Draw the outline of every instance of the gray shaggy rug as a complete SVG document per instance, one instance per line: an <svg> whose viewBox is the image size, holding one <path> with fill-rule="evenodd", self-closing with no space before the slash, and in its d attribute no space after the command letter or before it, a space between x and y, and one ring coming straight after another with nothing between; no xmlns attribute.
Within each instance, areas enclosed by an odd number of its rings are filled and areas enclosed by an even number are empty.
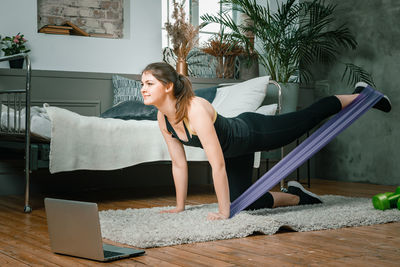
<svg viewBox="0 0 400 267"><path fill-rule="evenodd" d="M320 204L257 210L258 211L243 211L231 219L218 221L206 221L207 212L217 212L217 204L211 204L190 206L183 212L176 214L162 214L158 212L169 207L163 207L136 209L114 210L106 210L99 213L103 238L141 248L168 246L189 243L245 237L255 233L270 235L275 234L282 226L299 232L378 224L400 221L400 210L394 209L384 211L374 210L370 198L355 198L329 195L321 196L324 203Z"/></svg>

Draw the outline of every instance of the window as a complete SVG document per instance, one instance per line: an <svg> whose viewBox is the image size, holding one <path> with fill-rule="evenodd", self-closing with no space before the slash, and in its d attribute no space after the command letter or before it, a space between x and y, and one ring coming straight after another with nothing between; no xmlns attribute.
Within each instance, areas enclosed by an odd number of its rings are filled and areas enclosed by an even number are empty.
<svg viewBox="0 0 400 267"><path fill-rule="evenodd" d="M186 0L185 5L185 9L187 17L194 26L199 25L203 22L199 17L206 13L216 15L222 12L222 4L219 3L219 0ZM167 33L165 29L165 23L171 21L171 17L173 10L173 4L174 0L162 0L162 47L170 46L170 41L168 37ZM213 23L208 25L201 30L199 34L199 42L200 46L210 38L214 34L220 32L220 25Z"/></svg>
<svg viewBox="0 0 400 267"><path fill-rule="evenodd" d="M217 15L222 12L222 6L219 2L219 0L201 0L198 5L199 13L199 17L207 13L211 15ZM200 45L205 42L210 38L211 38L213 34L218 33L220 30L220 25L216 24L217 23L212 23L202 28L199 34L199 41ZM203 23L203 22L200 18L199 20L199 24Z"/></svg>

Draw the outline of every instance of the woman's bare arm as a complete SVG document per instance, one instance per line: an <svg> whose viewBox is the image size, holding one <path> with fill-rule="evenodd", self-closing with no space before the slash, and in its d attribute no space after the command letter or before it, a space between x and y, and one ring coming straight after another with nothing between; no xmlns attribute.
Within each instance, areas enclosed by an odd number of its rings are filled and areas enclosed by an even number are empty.
<svg viewBox="0 0 400 267"><path fill-rule="evenodd" d="M171 210L161 211L171 213L180 212L185 209L185 203L187 195L188 179L188 170L186 157L185 152L183 146L177 139L173 138L167 130L166 126L165 119L161 112L158 112L157 118L161 132L164 138L167 145L168 149L172 162L172 170L176 193L176 207Z"/></svg>
<svg viewBox="0 0 400 267"><path fill-rule="evenodd" d="M230 212L230 206L229 187L224 158L222 150L214 127L214 120L213 122L215 112L208 102L206 103L202 101L204 100L194 99L190 107L188 117L191 126L198 136L212 168L212 173L215 191L217 196L219 209L219 213L210 213L207 219L225 219L229 218Z"/></svg>

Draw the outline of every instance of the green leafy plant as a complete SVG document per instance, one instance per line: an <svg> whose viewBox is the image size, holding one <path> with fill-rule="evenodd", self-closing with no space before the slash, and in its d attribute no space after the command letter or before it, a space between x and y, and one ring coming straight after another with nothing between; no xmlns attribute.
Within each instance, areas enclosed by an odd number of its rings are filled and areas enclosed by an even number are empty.
<svg viewBox="0 0 400 267"><path fill-rule="evenodd" d="M354 49L358 46L355 39L344 23L337 27L334 12L336 5L326 4L324 0L305 1L300 3L295 0L291 0L278 4L277 12L272 12L268 4L264 6L257 4L257 0L221 0L225 10L221 15L211 15L207 14L200 17L207 23L219 23L232 30L231 37L244 44L249 55L256 53L259 61L273 80L285 83L295 76L302 82L309 82L312 78L312 68L316 63L331 64L337 60L338 56L343 49ZM344 76L364 78L369 77L361 67L353 68L348 64ZM242 24L235 23L229 14L233 11L246 16ZM255 36L256 42L252 41Z"/></svg>
<svg viewBox="0 0 400 267"><path fill-rule="evenodd" d="M372 76L366 71L362 68L358 66L351 63L344 63L346 67L341 80L343 81L347 78L347 84L352 86L356 84L357 82L362 81L366 82L366 83L375 87L376 87Z"/></svg>
<svg viewBox="0 0 400 267"><path fill-rule="evenodd" d="M30 50L26 48L25 43L28 41L25 39L23 34L18 33L16 36L9 37L7 36L1 39L0 43L2 46L6 46L1 49L4 53L6 57L7 56L22 53L26 53L30 52Z"/></svg>

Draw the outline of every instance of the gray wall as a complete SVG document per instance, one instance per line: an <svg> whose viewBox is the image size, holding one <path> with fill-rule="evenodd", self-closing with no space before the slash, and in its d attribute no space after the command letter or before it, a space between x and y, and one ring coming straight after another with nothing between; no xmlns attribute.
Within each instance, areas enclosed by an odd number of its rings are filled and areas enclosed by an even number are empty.
<svg viewBox="0 0 400 267"><path fill-rule="evenodd" d="M339 23L347 22L351 30L355 35L359 46L357 50L348 52L340 58L340 62L351 62L363 67L372 74L378 90L390 96L393 106L392 112L388 114L375 110L371 110L341 134L325 148L316 155L316 176L320 178L337 180L356 181L390 185L398 185L400 181L400 141L400 128L399 111L400 97L395 93L399 90L400 78L400 30L399 24L400 20L400 1L392 0L354 0L350 1L328 0L337 5L337 16ZM321 94L338 94L352 92L353 88L340 81L345 66L339 63L320 74L319 78L328 80L329 86Z"/></svg>

